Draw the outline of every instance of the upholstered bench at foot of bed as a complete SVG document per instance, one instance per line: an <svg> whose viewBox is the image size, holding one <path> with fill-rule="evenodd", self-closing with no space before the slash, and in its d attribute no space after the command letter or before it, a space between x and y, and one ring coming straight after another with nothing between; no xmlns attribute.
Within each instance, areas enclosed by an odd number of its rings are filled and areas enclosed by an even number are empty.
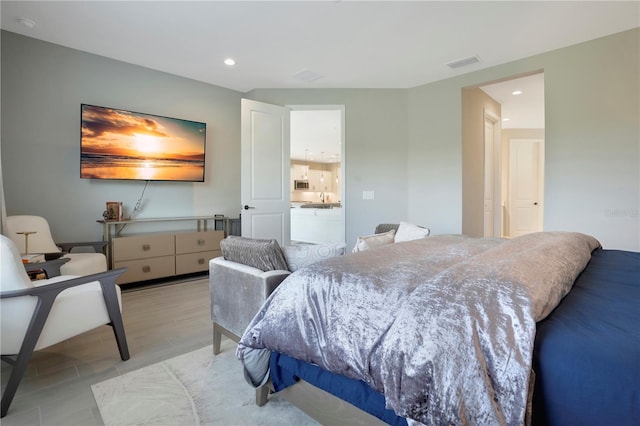
<svg viewBox="0 0 640 426"><path fill-rule="evenodd" d="M213 352L216 356L220 351L222 334L238 343L245 329L268 297L291 272L320 260L344 254L346 244L308 245L295 245L282 248L278 245L276 240L261 240L238 237L229 237L221 243L223 256L210 260L210 283L211 316L213 323ZM256 404L260 406L266 403L270 384L268 383L256 389ZM256 266L271 270L264 271Z"/></svg>
<svg viewBox="0 0 640 426"><path fill-rule="evenodd" d="M267 298L291 272L283 270L276 270L264 272L256 268L217 257L210 261L210 282L211 316L213 323L213 354L219 354L222 333L237 343L248 324Z"/></svg>
<svg viewBox="0 0 640 426"><path fill-rule="evenodd" d="M291 272L321 260L344 254L346 244L293 245L281 248L275 240L264 240L239 237L229 237L221 242L223 256L210 260L210 279L211 316L213 323L213 346L214 354L219 353L222 334L237 342L256 313L269 296Z"/></svg>

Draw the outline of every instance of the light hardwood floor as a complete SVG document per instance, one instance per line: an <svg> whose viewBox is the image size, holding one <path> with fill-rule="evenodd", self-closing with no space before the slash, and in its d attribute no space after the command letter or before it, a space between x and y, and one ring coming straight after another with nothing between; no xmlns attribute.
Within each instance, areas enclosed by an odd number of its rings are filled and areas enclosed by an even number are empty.
<svg viewBox="0 0 640 426"><path fill-rule="evenodd" d="M91 385L102 381L212 344L208 278L204 276L194 280L129 290L123 290L123 319L131 357L128 361L121 361L112 329L104 326L37 352L32 359L7 415L0 422L2 426L24 425L59 426L86 426L103 424L91 390ZM2 362L1 377L3 390L11 370L9 365Z"/></svg>

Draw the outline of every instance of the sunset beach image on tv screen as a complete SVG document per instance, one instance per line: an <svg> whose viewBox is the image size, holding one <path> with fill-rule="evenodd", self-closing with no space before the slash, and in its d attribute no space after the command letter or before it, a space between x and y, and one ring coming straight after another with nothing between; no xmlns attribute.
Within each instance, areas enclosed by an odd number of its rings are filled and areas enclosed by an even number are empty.
<svg viewBox="0 0 640 426"><path fill-rule="evenodd" d="M206 137L206 123L165 117L110 108L81 104L81 178L153 180L203 182L204 178L204 168Z"/></svg>

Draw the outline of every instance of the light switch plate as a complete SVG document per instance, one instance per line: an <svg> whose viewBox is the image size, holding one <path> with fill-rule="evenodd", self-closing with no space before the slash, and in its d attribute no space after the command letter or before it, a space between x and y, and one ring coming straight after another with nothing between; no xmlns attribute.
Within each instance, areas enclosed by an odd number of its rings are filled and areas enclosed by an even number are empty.
<svg viewBox="0 0 640 426"><path fill-rule="evenodd" d="M362 195L362 199L365 200L373 200L374 198L374 191L363 191Z"/></svg>

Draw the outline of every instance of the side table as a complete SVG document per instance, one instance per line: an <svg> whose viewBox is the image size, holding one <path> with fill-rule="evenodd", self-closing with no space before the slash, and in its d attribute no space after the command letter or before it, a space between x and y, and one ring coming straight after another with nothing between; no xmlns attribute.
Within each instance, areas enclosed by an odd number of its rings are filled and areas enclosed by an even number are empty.
<svg viewBox="0 0 640 426"><path fill-rule="evenodd" d="M25 262L24 266L27 273L34 271L40 270L44 270L48 278L50 278L61 275L60 271L60 267L67 262L71 260L68 258L59 258L52 260L40 262L26 263Z"/></svg>

